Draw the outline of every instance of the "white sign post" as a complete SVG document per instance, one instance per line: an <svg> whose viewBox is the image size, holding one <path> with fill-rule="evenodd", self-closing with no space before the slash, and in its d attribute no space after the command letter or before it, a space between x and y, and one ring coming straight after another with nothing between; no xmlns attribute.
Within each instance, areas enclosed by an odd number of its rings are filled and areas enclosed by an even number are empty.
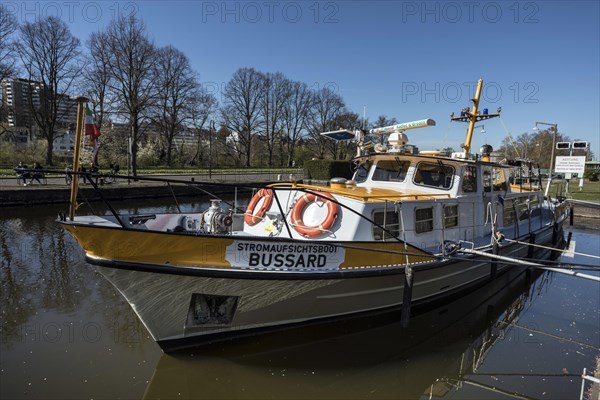
<svg viewBox="0 0 600 400"><path fill-rule="evenodd" d="M555 172L562 173L574 173L583 174L585 170L585 166L586 156L557 156L555 166Z"/></svg>
<svg viewBox="0 0 600 400"><path fill-rule="evenodd" d="M565 190L568 195L569 191L569 179L571 179L573 173L578 173L582 178L585 170L585 164L586 156L557 156L555 166L555 172L564 173L567 180L566 186Z"/></svg>
<svg viewBox="0 0 600 400"><path fill-rule="evenodd" d="M565 173L565 177L567 180L567 188L566 190L568 194L568 183L571 178L573 173L577 173L579 177L583 177L585 170L585 166L586 156L556 156L555 171L558 172Z"/></svg>

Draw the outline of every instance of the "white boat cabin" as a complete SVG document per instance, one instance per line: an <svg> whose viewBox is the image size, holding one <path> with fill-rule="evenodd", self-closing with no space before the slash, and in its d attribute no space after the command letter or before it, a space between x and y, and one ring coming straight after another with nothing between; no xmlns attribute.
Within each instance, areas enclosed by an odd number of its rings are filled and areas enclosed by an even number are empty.
<svg viewBox="0 0 600 400"><path fill-rule="evenodd" d="M326 191L332 194L336 202L340 203L334 223L327 229L323 229L309 240L364 241L386 241L395 240L392 235L429 251L438 252L445 241L469 241L478 245L488 243L493 229L504 232L507 237L516 237L549 222L549 217L542 222L540 208L543 198L541 191L513 192L508 182L510 166L495 163L419 154L374 154L359 158L357 170L352 180L332 179L328 188L304 185L297 185L312 191ZM296 222L290 215L304 194L301 190L275 191L282 209L273 201L262 220L252 225L245 223L243 229L237 234L262 235L301 239L306 236L292 228ZM302 222L308 226L318 226L327 219L329 210L321 199L316 199L302 208ZM285 229L284 219L292 229Z"/></svg>

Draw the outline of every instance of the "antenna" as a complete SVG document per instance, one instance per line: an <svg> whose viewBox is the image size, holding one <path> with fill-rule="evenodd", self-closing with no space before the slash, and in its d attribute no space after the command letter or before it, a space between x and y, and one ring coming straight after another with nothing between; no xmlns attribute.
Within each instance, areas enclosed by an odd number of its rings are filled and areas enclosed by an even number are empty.
<svg viewBox="0 0 600 400"><path fill-rule="evenodd" d="M403 123L391 125L383 127L371 129L367 133L374 134L387 134L391 133L395 131L403 131L411 129L428 127L429 126L435 126L436 124L434 120L430 119L421 120Z"/></svg>
<svg viewBox="0 0 600 400"><path fill-rule="evenodd" d="M363 108L363 122L362 127L363 131L365 129L366 121L366 105L364 105Z"/></svg>
<svg viewBox="0 0 600 400"><path fill-rule="evenodd" d="M480 77L477 87L475 97L471 100L473 104L472 108L467 107L462 110L459 117L455 117L453 112L450 117L452 121L468 122L469 126L467 132L465 143L462 147L463 147L465 155L470 153L471 144L473 132L476 123L487 119L500 116L501 107L498 107L496 114L490 114L487 108L484 108L482 113L478 111L480 97L483 85L483 81Z"/></svg>

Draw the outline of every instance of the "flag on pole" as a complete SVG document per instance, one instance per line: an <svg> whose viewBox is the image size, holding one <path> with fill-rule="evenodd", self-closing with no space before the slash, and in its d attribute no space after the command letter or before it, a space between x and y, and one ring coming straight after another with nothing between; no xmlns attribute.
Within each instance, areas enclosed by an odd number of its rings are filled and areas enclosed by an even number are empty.
<svg viewBox="0 0 600 400"><path fill-rule="evenodd" d="M97 163L98 152L100 147L100 143L98 139L100 135L100 131L94 122L93 114L89 107L86 104L85 115L85 122L84 120L85 128L85 135L90 136L90 143L93 147L92 154L94 164L98 164Z"/></svg>
<svg viewBox="0 0 600 400"><path fill-rule="evenodd" d="M96 165L98 165L98 155L100 147L100 143L99 140L95 142L93 150L92 149L93 163Z"/></svg>
<svg viewBox="0 0 600 400"><path fill-rule="evenodd" d="M90 145L94 145L95 140L100 136L100 131L94 122L93 114L89 107L86 104L85 117L85 135L90 135Z"/></svg>

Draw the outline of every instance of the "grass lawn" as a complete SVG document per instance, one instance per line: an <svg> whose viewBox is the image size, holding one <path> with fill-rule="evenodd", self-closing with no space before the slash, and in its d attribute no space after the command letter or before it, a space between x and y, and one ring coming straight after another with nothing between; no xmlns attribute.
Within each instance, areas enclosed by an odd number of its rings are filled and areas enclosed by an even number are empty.
<svg viewBox="0 0 600 400"><path fill-rule="evenodd" d="M574 179L569 182L569 197L577 200L594 201L600 201L600 181L593 182L586 180L584 183L583 189L580 191L578 186L579 184L579 179ZM561 187L564 188L565 186L565 181L561 181L559 182L555 182L551 185L549 193L552 197L556 197L556 192L560 193Z"/></svg>

